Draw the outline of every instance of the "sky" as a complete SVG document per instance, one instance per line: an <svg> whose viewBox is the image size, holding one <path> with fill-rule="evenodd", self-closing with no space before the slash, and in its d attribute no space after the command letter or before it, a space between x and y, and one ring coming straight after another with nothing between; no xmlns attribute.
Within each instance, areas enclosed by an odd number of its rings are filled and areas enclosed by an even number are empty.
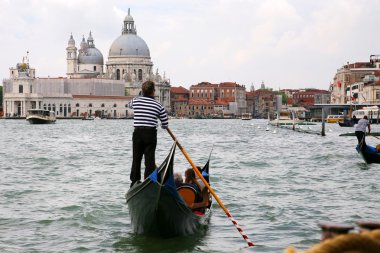
<svg viewBox="0 0 380 253"><path fill-rule="evenodd" d="M154 66L160 73L170 79L172 86L182 86L188 88L192 85L205 81L213 83L234 82L246 86L248 91L252 85L257 89L263 81L266 86L275 90L282 89L315 88L328 89L336 71L348 62L352 63L369 61L370 54L380 54L380 39L378 14L380 9L380 0L190 0L9 0L0 0L0 50L0 75L2 79L9 77L9 68L16 66L29 51L29 64L36 69L37 77L66 77L66 48L71 33L78 48L83 35L87 39L91 30L95 45L102 53L106 64L109 49L113 41L120 35L124 19L130 7L137 29L137 33L148 45Z"/></svg>

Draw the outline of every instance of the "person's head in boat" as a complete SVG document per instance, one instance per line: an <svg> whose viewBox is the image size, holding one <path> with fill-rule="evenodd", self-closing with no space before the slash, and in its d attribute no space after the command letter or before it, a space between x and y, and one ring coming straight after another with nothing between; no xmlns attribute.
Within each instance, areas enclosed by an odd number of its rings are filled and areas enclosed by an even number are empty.
<svg viewBox="0 0 380 253"><path fill-rule="evenodd" d="M153 81L147 81L142 84L142 92L144 96L154 96L155 89L155 85Z"/></svg>
<svg viewBox="0 0 380 253"><path fill-rule="evenodd" d="M195 183L195 173L192 168L190 168L186 170L185 173L185 183Z"/></svg>
<svg viewBox="0 0 380 253"><path fill-rule="evenodd" d="M177 172L175 173L174 174L174 179L176 186L182 185L183 183L183 178L181 174L182 173Z"/></svg>

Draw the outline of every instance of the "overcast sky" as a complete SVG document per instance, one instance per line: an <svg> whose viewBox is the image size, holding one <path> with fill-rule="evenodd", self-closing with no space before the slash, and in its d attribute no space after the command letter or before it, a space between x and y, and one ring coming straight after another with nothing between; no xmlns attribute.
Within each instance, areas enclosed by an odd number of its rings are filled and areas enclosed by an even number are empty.
<svg viewBox="0 0 380 253"><path fill-rule="evenodd" d="M87 38L91 30L95 45L103 54L106 64L109 49L112 43L121 33L122 24L129 8L136 24L138 35L145 40L150 50L155 72L156 68L170 78L172 86L189 86L204 81L215 83L230 81L245 85L249 88L253 84L257 89L263 80L265 85L276 90L280 88L313 88L328 89L337 69L347 62L369 61L370 54L380 54L380 43L379 22L380 0L190 0L23 0L0 0L0 46L1 50L0 78L9 78L9 67L14 67L29 50L30 65L36 69L37 77L57 77L66 75L66 49L68 40L72 32L78 48L83 35Z"/></svg>

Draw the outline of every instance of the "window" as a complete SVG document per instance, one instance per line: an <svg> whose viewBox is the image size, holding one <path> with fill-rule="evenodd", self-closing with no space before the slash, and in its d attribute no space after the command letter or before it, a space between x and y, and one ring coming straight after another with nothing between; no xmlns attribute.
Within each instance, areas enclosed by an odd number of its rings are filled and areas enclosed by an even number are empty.
<svg viewBox="0 0 380 253"><path fill-rule="evenodd" d="M92 107L93 106L91 102L89 105L89 107Z"/></svg>
<svg viewBox="0 0 380 253"><path fill-rule="evenodd" d="M116 102L113 106L113 107L117 107L117 106Z"/></svg>
<svg viewBox="0 0 380 253"><path fill-rule="evenodd" d="M142 69L139 69L138 72L138 80L141 81L142 81Z"/></svg>
<svg viewBox="0 0 380 253"><path fill-rule="evenodd" d="M93 70L96 71L96 66L93 66Z"/></svg>
<svg viewBox="0 0 380 253"><path fill-rule="evenodd" d="M23 93L23 85L19 85L19 93Z"/></svg>
<svg viewBox="0 0 380 253"><path fill-rule="evenodd" d="M101 107L105 107L104 102L101 106Z"/></svg>
<svg viewBox="0 0 380 253"><path fill-rule="evenodd" d="M120 69L117 69L116 74L116 80L120 80Z"/></svg>
<svg viewBox="0 0 380 253"><path fill-rule="evenodd" d="M78 103L77 102L76 107L80 107L80 104Z"/></svg>

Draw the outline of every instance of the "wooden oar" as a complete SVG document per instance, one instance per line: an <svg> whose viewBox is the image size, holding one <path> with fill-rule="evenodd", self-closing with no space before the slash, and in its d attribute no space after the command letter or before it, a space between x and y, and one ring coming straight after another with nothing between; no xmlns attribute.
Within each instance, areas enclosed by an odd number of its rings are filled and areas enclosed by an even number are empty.
<svg viewBox="0 0 380 253"><path fill-rule="evenodd" d="M248 244L249 247L255 246L254 245L247 236L242 229L237 223L237 222L232 216L223 204L219 198L208 183L204 178L201 173L197 168L197 167L192 161L185 150L184 149L178 141L176 137L174 135L169 128L166 128L168 132L184 155L188 161L191 165L194 171L199 177L203 182L215 199L235 226L239 232Z"/></svg>

